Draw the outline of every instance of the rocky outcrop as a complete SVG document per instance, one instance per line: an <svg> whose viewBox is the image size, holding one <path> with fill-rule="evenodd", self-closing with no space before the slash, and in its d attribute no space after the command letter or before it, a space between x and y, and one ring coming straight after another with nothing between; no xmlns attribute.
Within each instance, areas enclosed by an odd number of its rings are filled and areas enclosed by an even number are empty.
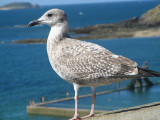
<svg viewBox="0 0 160 120"><path fill-rule="evenodd" d="M160 5L158 5L158 6L150 10L143 14L140 18L134 17L131 19L126 20L122 22L111 24L99 24L91 26L84 27L84 28L73 29L70 31L74 34L88 34L85 36L76 37L79 39L93 39L110 38L114 38L129 37L133 37L136 31L142 31L147 30L152 28L153 29L157 29L158 25L160 25Z"/></svg>
<svg viewBox="0 0 160 120"><path fill-rule="evenodd" d="M148 11L141 16L139 20L139 24L148 25L153 26L160 25L160 5L159 5L154 8Z"/></svg>

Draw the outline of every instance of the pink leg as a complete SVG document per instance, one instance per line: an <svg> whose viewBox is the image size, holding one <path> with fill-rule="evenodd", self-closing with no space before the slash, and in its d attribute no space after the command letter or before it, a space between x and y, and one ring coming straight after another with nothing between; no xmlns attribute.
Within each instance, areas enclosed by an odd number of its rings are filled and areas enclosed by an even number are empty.
<svg viewBox="0 0 160 120"><path fill-rule="evenodd" d="M86 116L82 117L83 118L93 117L94 115L94 109L96 96L95 88L92 87L92 93L93 91L92 96L92 102L90 114Z"/></svg>
<svg viewBox="0 0 160 120"><path fill-rule="evenodd" d="M75 95L75 112L74 117L69 120L80 120L80 118L78 114L78 97L79 99L78 94L79 86L76 84L72 84L74 85Z"/></svg>

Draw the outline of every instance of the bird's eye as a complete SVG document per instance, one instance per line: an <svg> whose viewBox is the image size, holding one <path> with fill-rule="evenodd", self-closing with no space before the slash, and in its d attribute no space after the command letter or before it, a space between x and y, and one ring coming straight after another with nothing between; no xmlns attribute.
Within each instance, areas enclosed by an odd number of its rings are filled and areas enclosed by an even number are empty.
<svg viewBox="0 0 160 120"><path fill-rule="evenodd" d="M52 14L49 14L46 16L51 17L52 17Z"/></svg>

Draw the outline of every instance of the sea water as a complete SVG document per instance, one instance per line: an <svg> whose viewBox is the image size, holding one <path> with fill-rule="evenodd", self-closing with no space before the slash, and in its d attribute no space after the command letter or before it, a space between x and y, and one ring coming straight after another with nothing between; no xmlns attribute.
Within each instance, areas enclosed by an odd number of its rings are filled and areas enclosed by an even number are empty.
<svg viewBox="0 0 160 120"><path fill-rule="evenodd" d="M22 26L27 25L32 20L39 18L46 11L53 8L57 8L65 10L68 16L70 27L73 28L83 27L89 25L119 22L131 18L135 16L140 17L140 15L159 4L160 1L143 1L141 2L121 2L93 4L68 5L50 6L42 6L41 8L33 9L14 10L4 11L0 11L0 120L64 120L67 118L62 118L50 116L37 116L39 115L31 116L26 114L26 107L29 103L29 100L33 99L37 102L40 102L40 98L44 96L46 101L59 99L66 97L66 92L70 92L70 96L74 96L74 91L72 85L62 80L52 69L49 63L46 50L46 44L12 44L11 42L15 40L20 40L34 38L47 38L50 29L47 25L28 28ZM160 71L160 55L159 51L160 41L160 37L151 37L149 38L130 38L94 40L88 40L106 48L116 54L125 56L135 61L140 65L147 60L149 63L149 68ZM160 97L160 86L156 85L148 89L143 88L141 92L135 91L125 91L103 95L97 97L96 104L96 109L111 110L133 106L152 102L159 101ZM89 109L91 101L90 98L85 98L79 101L79 107ZM108 85L96 89L97 92L105 90L109 90L116 89L116 85ZM67 103L56 104L56 106L70 107L74 107L74 102L70 101ZM90 88L80 88L79 95L91 93ZM130 81L120 83L120 87L125 87ZM156 83L160 78L155 78L151 80Z"/></svg>

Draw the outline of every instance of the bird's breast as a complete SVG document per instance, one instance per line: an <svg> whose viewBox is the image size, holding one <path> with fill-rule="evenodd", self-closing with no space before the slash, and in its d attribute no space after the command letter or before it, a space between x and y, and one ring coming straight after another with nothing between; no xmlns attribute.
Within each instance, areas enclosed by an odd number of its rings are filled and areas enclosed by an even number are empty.
<svg viewBox="0 0 160 120"><path fill-rule="evenodd" d="M47 44L47 52L49 60L50 63L53 69L61 78L70 82L70 80L74 77L73 75L69 73L69 71L67 67L61 64L61 60L59 58L58 60L59 56L61 56L63 54L62 47L61 47L58 45L55 46L51 44L51 42L50 42L48 43Z"/></svg>

